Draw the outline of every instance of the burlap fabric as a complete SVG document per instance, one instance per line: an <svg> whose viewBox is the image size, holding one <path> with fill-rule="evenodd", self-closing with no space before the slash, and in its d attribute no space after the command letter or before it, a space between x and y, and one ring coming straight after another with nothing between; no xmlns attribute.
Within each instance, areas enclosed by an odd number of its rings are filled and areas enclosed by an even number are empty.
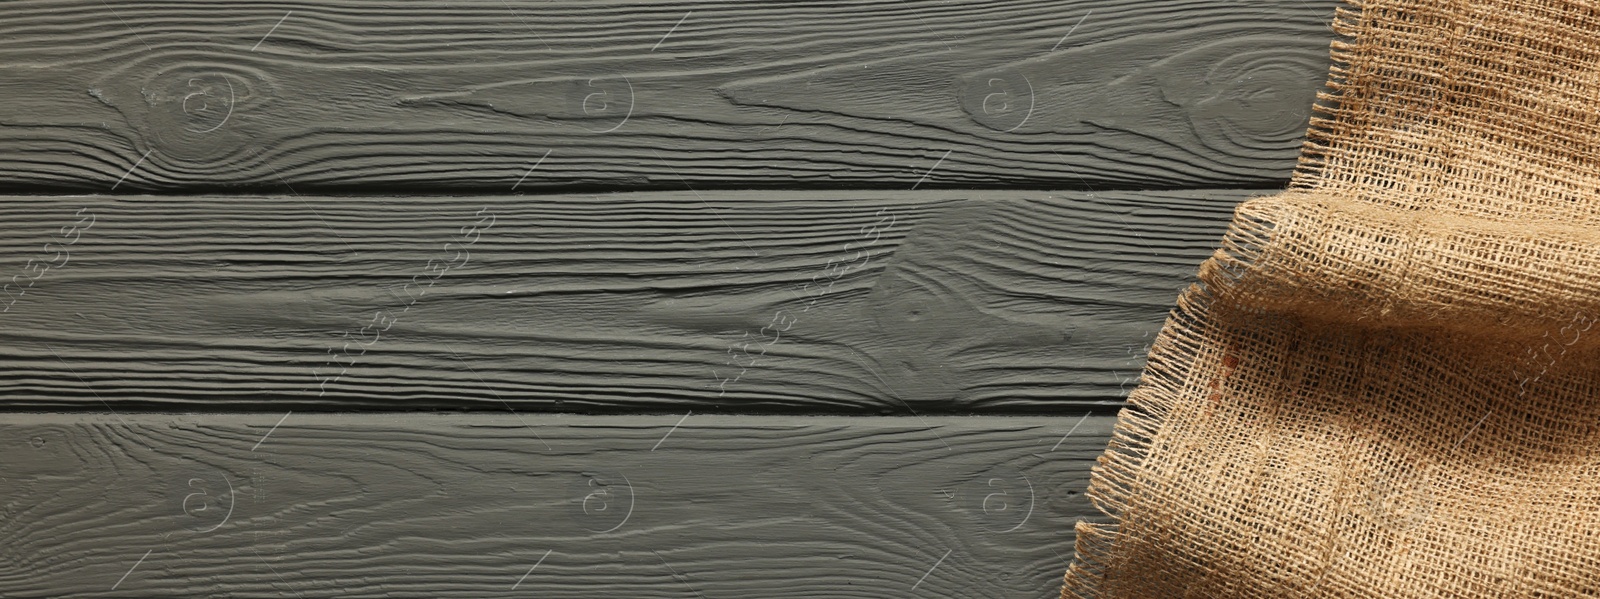
<svg viewBox="0 0 1600 599"><path fill-rule="evenodd" d="M1600 3L1557 0L1381 0L1348 4L1336 15L1333 75L1289 190L1242 204L1220 250L1200 268L1200 282L1184 292L1153 348L1146 371L1093 475L1089 495L1108 516L1109 524L1079 523L1076 558L1066 575L1062 597L1127 598L1202 597L1600 597L1600 327L1600 127Z"/></svg>

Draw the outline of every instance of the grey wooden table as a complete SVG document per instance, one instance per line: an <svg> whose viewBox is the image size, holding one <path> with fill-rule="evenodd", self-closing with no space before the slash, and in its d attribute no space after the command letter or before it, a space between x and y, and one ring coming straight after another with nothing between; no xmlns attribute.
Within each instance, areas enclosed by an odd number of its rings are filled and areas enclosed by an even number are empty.
<svg viewBox="0 0 1600 599"><path fill-rule="evenodd" d="M1072 552L1074 522L1100 517L1084 494L1090 471L1172 302L1219 240L1235 204L1286 184L1327 66L1332 1L774 2L551 1L196 3L40 0L11 3L0 27L0 183L0 383L0 597L1054 597Z"/></svg>

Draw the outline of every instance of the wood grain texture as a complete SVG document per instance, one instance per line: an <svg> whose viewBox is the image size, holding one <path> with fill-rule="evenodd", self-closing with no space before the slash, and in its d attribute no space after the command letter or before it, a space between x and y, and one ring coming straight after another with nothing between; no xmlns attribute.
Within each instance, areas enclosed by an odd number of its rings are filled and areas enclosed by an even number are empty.
<svg viewBox="0 0 1600 599"><path fill-rule="evenodd" d="M1057 413L1065 407L1119 405L1175 298L1222 236L1233 207L1252 191L1180 192L647 192L600 196L486 197L16 197L0 202L0 326L0 393L7 409L360 410L464 409L587 412L960 413Z"/></svg>
<svg viewBox="0 0 1600 599"><path fill-rule="evenodd" d="M446 193L592 189L998 187L1128 189L1279 186L1289 178L1315 96L1326 79L1334 0L1086 0L745 2L470 0L440 4L341 0L271 3L25 0L9 3L0 30L0 177L16 189L104 191L156 190L330 193L441 190Z"/></svg>
<svg viewBox="0 0 1600 599"><path fill-rule="evenodd" d="M0 593L8 597L589 597L1054 597L1073 547L1073 523L1097 513L1083 495L1091 466L1109 437L1114 417L883 418L720 416L652 416L446 415L305 415L295 412L273 429L280 415L11 415L0 429Z"/></svg>

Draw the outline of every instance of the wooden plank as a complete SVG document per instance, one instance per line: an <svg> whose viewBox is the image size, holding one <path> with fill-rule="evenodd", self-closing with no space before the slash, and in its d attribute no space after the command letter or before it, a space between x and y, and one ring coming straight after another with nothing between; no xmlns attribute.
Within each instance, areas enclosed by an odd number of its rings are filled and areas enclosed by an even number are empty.
<svg viewBox="0 0 1600 599"><path fill-rule="evenodd" d="M1111 434L1114 417L867 418L748 416L627 416L316 414L293 413L279 423L280 415L11 415L0 427L0 564L0 586L8 597L543 597L1054 597L1071 554L1074 522L1096 513L1084 496L1090 468Z"/></svg>
<svg viewBox="0 0 1600 599"><path fill-rule="evenodd" d="M0 177L18 188L95 191L166 190L328 193L433 190L466 191L768 187L972 187L1088 188L1269 187L1288 181L1316 92L1326 79L1334 0L1092 0L723 2L466 0L439 4L353 0L199 5L173 1L27 0L9 3L0 30Z"/></svg>
<svg viewBox="0 0 1600 599"><path fill-rule="evenodd" d="M1053 411L1065 401L1104 403L1120 397L1175 296L1219 238L1231 208L1250 191L1075 194L938 192L788 193L753 202L750 192L624 194L604 197L383 199L375 198L18 198L0 207L0 255L13 256L0 345L0 389L13 408L186 407L268 409L500 407L506 401L526 410L755 410L905 413L911 404L925 411ZM44 244L76 238L70 247Z"/></svg>
<svg viewBox="0 0 1600 599"><path fill-rule="evenodd" d="M1067 406L1118 404L1140 370L1144 354L1177 295L1221 238L1233 206L1254 192L730 192L653 192L600 196L375 198L15 197L0 203L0 391L8 409L228 410L455 409L610 412L962 413L1054 413Z"/></svg>

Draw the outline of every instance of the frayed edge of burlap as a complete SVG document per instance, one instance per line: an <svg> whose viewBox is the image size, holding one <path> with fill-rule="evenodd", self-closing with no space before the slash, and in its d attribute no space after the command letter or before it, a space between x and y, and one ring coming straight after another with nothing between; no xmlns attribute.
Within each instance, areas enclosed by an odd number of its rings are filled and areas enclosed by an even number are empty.
<svg viewBox="0 0 1600 599"><path fill-rule="evenodd" d="M1259 250L1275 226L1270 215L1237 210L1220 249L1200 267L1201 282L1184 289L1152 346L1139 384L1129 396L1127 406L1119 411L1110 442L1092 470L1087 496L1097 509L1111 519L1111 523L1078 522L1075 526L1075 556L1063 579L1061 599L1095 599L1102 596L1105 575L1122 540L1120 529L1152 442L1181 396L1185 378L1207 332L1212 302L1219 300L1217 291L1239 277L1263 256ZM1354 38L1365 3L1361 0L1343 0L1330 24L1334 32L1346 38L1331 41L1331 62L1326 91L1318 91L1306 137L1288 189L1307 190L1316 188L1329 166L1327 158L1337 140L1334 119L1340 111L1338 94L1348 86L1348 70L1355 47Z"/></svg>
<svg viewBox="0 0 1600 599"><path fill-rule="evenodd" d="M1105 572L1120 539L1119 528L1152 441L1182 392L1185 375L1198 351L1198 342L1206 336L1207 316L1213 298L1204 283L1196 283L1185 290L1154 343L1146 364L1141 384L1128 397L1128 406L1120 411L1108 446L1093 469L1087 495L1095 507L1115 521L1109 524L1076 523L1075 559L1065 575L1061 598L1066 599L1092 599L1099 596Z"/></svg>
<svg viewBox="0 0 1600 599"><path fill-rule="evenodd" d="M1098 510L1112 519L1112 523L1076 523L1075 559L1063 579L1062 599L1094 599L1101 596L1104 577L1121 539L1120 529L1140 483L1143 462L1148 458L1151 446L1175 406L1183 399L1189 374L1206 341L1214 336L1212 313L1219 301L1227 305L1232 313L1256 311L1231 300L1227 290L1263 257L1260 251L1274 226L1281 226L1270 207L1264 211L1242 206L1236 213L1220 249L1200 267L1200 281L1185 288L1152 345L1139 386L1129 395L1127 407L1119 411L1109 444L1092 469L1087 496Z"/></svg>
<svg viewBox="0 0 1600 599"><path fill-rule="evenodd" d="M1348 69L1355 50L1354 39L1359 27L1360 15L1365 6L1364 0L1343 0L1330 24L1331 30L1345 39L1333 39L1330 45L1331 62L1326 86L1328 91L1319 90L1312 108L1307 134L1289 184L1288 189L1311 189L1317 187L1329 166L1327 158L1338 136L1335 117L1340 113L1339 94L1349 86Z"/></svg>

